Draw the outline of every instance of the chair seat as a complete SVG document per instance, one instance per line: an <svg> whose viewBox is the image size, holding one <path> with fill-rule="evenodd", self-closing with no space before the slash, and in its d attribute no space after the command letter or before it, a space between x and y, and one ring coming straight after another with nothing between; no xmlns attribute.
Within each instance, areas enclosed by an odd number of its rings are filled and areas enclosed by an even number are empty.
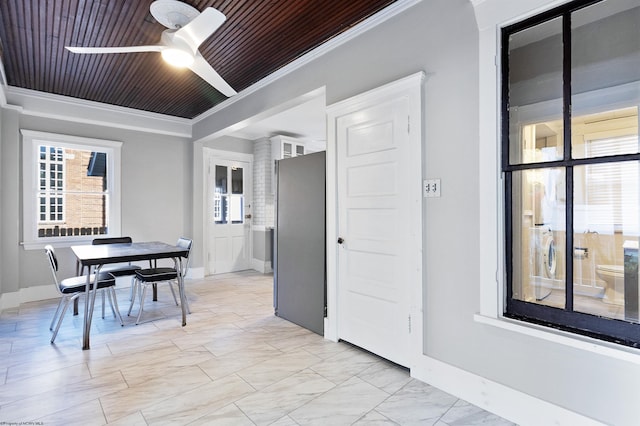
<svg viewBox="0 0 640 426"><path fill-rule="evenodd" d="M142 269L135 271L136 277L139 281L148 282L156 282L173 280L177 278L177 274L176 269L167 267L161 267L159 268L154 268Z"/></svg>
<svg viewBox="0 0 640 426"><path fill-rule="evenodd" d="M101 272L104 272L112 274L115 277L129 276L134 275L136 271L142 269L139 265L123 265L119 266L115 266L106 266L101 269Z"/></svg>
<svg viewBox="0 0 640 426"><path fill-rule="evenodd" d="M68 294L80 292L84 292L86 289L86 276L78 276L65 279L60 282L60 291L64 294ZM115 285L115 278L112 274L108 273L100 273L98 277L98 283L97 288L100 289L109 287ZM91 280L93 283L96 275L91 275Z"/></svg>

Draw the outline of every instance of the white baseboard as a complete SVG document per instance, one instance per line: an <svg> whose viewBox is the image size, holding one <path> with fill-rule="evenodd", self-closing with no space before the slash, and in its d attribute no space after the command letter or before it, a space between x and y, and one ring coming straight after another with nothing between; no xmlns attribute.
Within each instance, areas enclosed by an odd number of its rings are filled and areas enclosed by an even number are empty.
<svg viewBox="0 0 640 426"><path fill-rule="evenodd" d="M553 404L471 373L429 357L421 356L417 366L411 369L411 376L458 397L481 408L522 426L533 425L577 425L586 426L604 425L597 421Z"/></svg>
<svg viewBox="0 0 640 426"><path fill-rule="evenodd" d="M196 268L192 267L190 267L185 278L190 279L200 279L204 278L204 274L205 268L203 267Z"/></svg>
<svg viewBox="0 0 640 426"><path fill-rule="evenodd" d="M253 269L264 274L273 272L272 268L271 267L270 261L265 261L257 259L253 258L255 259L251 259L251 269Z"/></svg>
<svg viewBox="0 0 640 426"><path fill-rule="evenodd" d="M0 310L18 307L23 303L25 303L61 297L52 284L48 284L46 285L34 286L20 289L16 292L4 293L0 296Z"/></svg>

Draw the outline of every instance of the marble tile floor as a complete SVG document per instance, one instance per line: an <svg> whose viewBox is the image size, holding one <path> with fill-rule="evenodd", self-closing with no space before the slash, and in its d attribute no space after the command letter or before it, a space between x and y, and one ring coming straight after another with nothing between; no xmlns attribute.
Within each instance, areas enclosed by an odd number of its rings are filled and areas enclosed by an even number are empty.
<svg viewBox="0 0 640 426"><path fill-rule="evenodd" d="M55 343L50 345L49 324L58 300L25 303L18 308L4 310L0 316L0 423L56 425L394 425L511 425L507 421L433 387L409 377L407 370L346 343L335 343L273 315L272 276L251 272L242 272L186 282L192 312L185 327L180 327L180 309L173 304L167 285L159 286L159 302L146 302L142 324L136 326L134 317L127 317L129 290L125 287L117 290L120 308L126 322L123 328L108 310L103 320L98 307L93 321L90 350L81 350L81 318L68 312Z"/></svg>

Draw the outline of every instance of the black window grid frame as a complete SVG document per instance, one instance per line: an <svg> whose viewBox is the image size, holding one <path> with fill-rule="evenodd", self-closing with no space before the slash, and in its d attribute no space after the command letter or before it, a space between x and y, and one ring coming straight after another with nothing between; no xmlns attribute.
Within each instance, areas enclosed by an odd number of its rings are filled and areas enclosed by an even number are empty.
<svg viewBox="0 0 640 426"><path fill-rule="evenodd" d="M504 201L504 237L505 251L504 266L506 285L503 316L593 338L636 348L640 348L640 324L627 321L574 311L573 283L574 279L573 263L574 229L573 223L574 167L583 165L627 161L640 161L640 153L587 158L573 159L571 155L572 68L571 59L571 15L579 10L601 2L602 0L575 0L501 29L501 159ZM514 164L510 164L509 48L509 37L514 34L556 18L562 18L563 64L562 74L563 124L563 156L562 160ZM513 299L513 276L513 173L519 171L541 169L545 168L561 168L565 170L565 191L566 195L565 218L565 308L559 308Z"/></svg>

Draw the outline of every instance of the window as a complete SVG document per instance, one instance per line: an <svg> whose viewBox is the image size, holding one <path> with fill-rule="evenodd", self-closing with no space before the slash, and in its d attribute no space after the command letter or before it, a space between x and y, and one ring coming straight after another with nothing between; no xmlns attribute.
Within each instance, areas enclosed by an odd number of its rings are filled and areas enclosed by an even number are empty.
<svg viewBox="0 0 640 426"><path fill-rule="evenodd" d="M45 244L68 245L89 241L97 236L120 235L120 203L119 186L120 164L120 142L92 139L22 130L23 140L23 240L26 248L40 248Z"/></svg>
<svg viewBox="0 0 640 426"><path fill-rule="evenodd" d="M214 222L217 224L244 224L244 168L234 165L225 165L215 164L215 187L213 204L214 210Z"/></svg>
<svg viewBox="0 0 640 426"><path fill-rule="evenodd" d="M640 41L637 24L640 20L640 4L623 0L577 0L505 28L502 32L502 171L504 176L506 297L505 316L636 347L640 346L640 331L638 265L638 245L640 234L640 153L638 135L640 95Z"/></svg>
<svg viewBox="0 0 640 426"><path fill-rule="evenodd" d="M64 211L63 196L65 185L65 149L53 146L38 145L39 159L38 163L39 173L39 191L38 195L39 205L39 224L50 223L64 223Z"/></svg>

